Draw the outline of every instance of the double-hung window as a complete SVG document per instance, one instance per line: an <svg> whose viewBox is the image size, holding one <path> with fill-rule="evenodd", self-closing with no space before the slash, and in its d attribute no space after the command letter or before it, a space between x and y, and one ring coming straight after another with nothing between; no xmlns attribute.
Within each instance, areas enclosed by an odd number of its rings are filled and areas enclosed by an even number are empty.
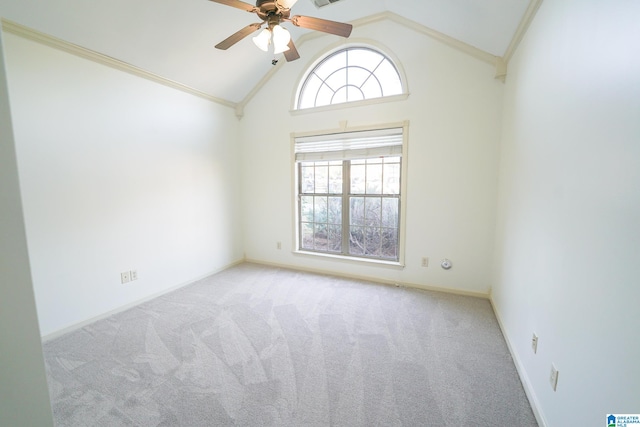
<svg viewBox="0 0 640 427"><path fill-rule="evenodd" d="M386 129L313 136L295 138L295 150L297 185L297 245L299 251L392 261L400 261L400 236L403 127Z"/></svg>

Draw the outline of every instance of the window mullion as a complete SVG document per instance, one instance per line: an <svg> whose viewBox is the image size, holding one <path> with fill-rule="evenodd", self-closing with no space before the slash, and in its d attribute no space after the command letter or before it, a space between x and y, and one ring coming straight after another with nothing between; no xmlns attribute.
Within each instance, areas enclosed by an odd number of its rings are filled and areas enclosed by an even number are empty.
<svg viewBox="0 0 640 427"><path fill-rule="evenodd" d="M349 250L350 220L350 189L351 185L350 174L350 160L344 160L343 163L342 201L342 254L347 255L351 252Z"/></svg>
<svg viewBox="0 0 640 427"><path fill-rule="evenodd" d="M298 161L297 166L297 170L298 180L297 187L298 185L297 192L297 204L298 226L298 248L301 249L303 248L302 242L303 240L302 229L303 231L302 222L302 182L303 178L302 173L302 163Z"/></svg>
<svg viewBox="0 0 640 427"><path fill-rule="evenodd" d="M345 73L346 93L346 102L350 102L349 93L349 69L350 65L349 60L349 54L350 50L348 48L345 53L345 58L346 62Z"/></svg>

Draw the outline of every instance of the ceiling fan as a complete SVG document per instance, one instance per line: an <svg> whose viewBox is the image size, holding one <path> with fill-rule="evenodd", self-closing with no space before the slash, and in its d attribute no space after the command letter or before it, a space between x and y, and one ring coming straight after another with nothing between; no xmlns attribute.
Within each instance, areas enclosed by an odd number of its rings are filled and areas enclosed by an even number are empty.
<svg viewBox="0 0 640 427"><path fill-rule="evenodd" d="M274 45L274 54L283 53L287 61L294 61L300 57L288 31L281 26L281 22L289 22L298 27L324 32L348 38L352 30L352 25L318 18L297 15L290 17L290 10L297 0L257 0L255 6L238 0L209 0L211 1L255 13L264 22L251 24L235 33L215 46L217 49L226 50L249 35L259 30L266 22L267 26L258 36L253 37L253 41L261 49L267 52L270 44Z"/></svg>

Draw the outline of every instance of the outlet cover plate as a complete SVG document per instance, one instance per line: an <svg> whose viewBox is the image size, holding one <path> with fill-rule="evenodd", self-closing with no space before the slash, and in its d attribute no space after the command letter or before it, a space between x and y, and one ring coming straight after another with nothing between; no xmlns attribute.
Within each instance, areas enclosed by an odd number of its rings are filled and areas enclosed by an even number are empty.
<svg viewBox="0 0 640 427"><path fill-rule="evenodd" d="M131 278L130 277L130 272L128 271L121 273L121 283L124 284L130 282Z"/></svg>
<svg viewBox="0 0 640 427"><path fill-rule="evenodd" d="M554 392L556 391L557 387L559 372L556 367L552 364L551 369L551 371L549 379L551 386Z"/></svg>

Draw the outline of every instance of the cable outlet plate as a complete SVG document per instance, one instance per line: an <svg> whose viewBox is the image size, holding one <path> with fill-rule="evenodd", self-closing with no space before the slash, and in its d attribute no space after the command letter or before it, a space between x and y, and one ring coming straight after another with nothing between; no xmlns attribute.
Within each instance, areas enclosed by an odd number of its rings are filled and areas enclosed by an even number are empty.
<svg viewBox="0 0 640 427"><path fill-rule="evenodd" d="M131 279L130 272L128 271L121 273L121 283L124 284L130 282Z"/></svg>
<svg viewBox="0 0 640 427"><path fill-rule="evenodd" d="M538 337L534 332L533 334L531 344L532 349L534 354L537 354L538 338Z"/></svg>
<svg viewBox="0 0 640 427"><path fill-rule="evenodd" d="M138 279L138 275L137 270L131 270L129 271L121 272L121 284L125 284Z"/></svg>

